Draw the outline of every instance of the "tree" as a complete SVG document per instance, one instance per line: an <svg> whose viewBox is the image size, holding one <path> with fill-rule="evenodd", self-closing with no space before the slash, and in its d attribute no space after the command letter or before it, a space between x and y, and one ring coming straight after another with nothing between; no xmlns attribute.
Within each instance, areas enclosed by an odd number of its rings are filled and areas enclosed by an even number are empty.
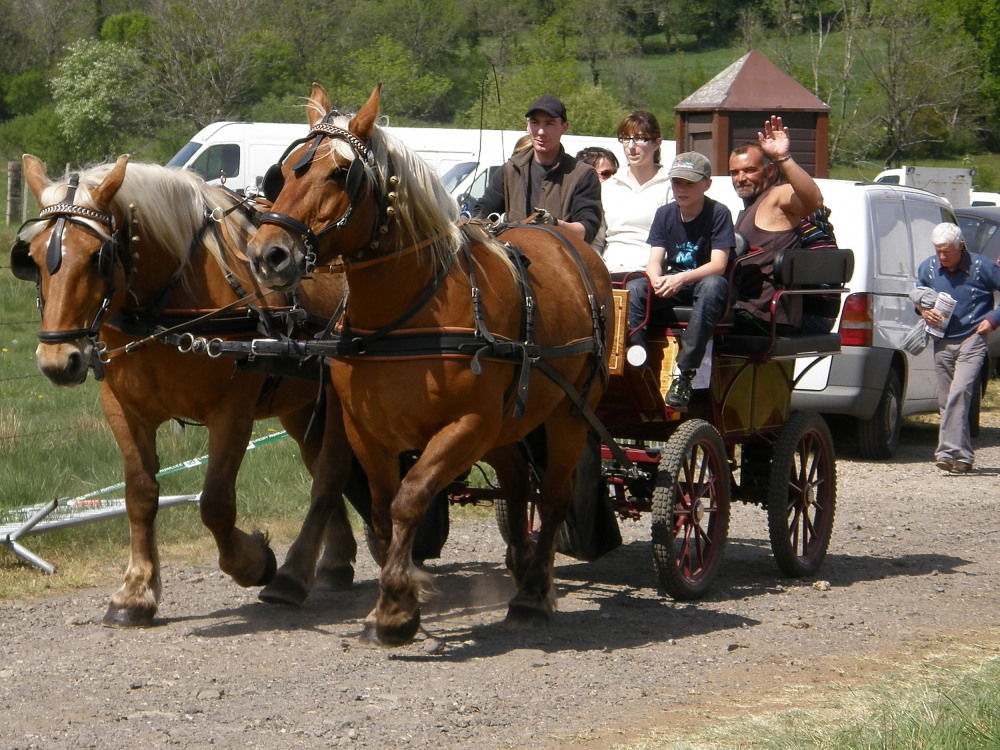
<svg viewBox="0 0 1000 750"><path fill-rule="evenodd" d="M60 120L60 130L74 149L73 156L79 161L98 159L108 160L118 155L125 140L122 135L144 131L152 116L143 95L144 84L147 79L145 68L139 54L133 49L119 43L95 40L81 40L70 47L67 54L57 67L58 72L51 80L56 112Z"/></svg>
<svg viewBox="0 0 1000 750"><path fill-rule="evenodd" d="M455 119L458 126L521 130L525 127L525 108L542 93L551 93L561 98L567 108L571 131L576 134L606 135L614 130L626 109L612 94L602 87L592 85L581 76L578 63L561 40L557 26L547 25L537 29L504 67L494 67L495 79L492 75L483 82L483 97Z"/></svg>
<svg viewBox="0 0 1000 750"><path fill-rule="evenodd" d="M609 59L622 55L634 48L634 43L620 30L628 24L623 8L618 0L577 0L577 3L566 5L564 13L564 23L568 30L576 57L587 62L593 87L600 84L600 72L598 68L598 61Z"/></svg>
<svg viewBox="0 0 1000 750"><path fill-rule="evenodd" d="M451 88L451 82L444 76L431 72L417 73L418 65L414 52L388 36L380 35L368 46L354 53L348 61L345 80L332 88L331 100L338 102L345 110L354 111L367 99L376 83L382 82L381 111L385 116L418 117L432 110Z"/></svg>
<svg viewBox="0 0 1000 750"><path fill-rule="evenodd" d="M961 21L963 30L975 40L977 58L980 64L983 78L982 93L985 107L989 113L987 121L994 122L1000 113L1000 0L948 0L936 6L938 14L948 14L954 12ZM1000 148L1000 137L995 128L990 127L982 129L982 134L987 144L994 148Z"/></svg>
<svg viewBox="0 0 1000 750"><path fill-rule="evenodd" d="M252 104L250 95L255 83L252 77L255 62L263 52L261 46L266 41L248 26L248 19L268 19L270 6L260 0L201 0L192 4L174 2L157 9L155 17L158 32L144 56L149 66L156 74L151 80L152 92L158 97L162 115L169 120L188 119L197 129L217 120L241 119Z"/></svg>
<svg viewBox="0 0 1000 750"><path fill-rule="evenodd" d="M883 159L886 165L899 166L904 157L924 152L933 144L946 143L953 139L961 114L972 115L981 79L973 47L954 16L941 18L933 27L927 24L927 5L919 0L883 1L873 6L869 26L860 37L857 50L869 76L868 95L858 107L858 116L852 125L852 151L860 157Z"/></svg>

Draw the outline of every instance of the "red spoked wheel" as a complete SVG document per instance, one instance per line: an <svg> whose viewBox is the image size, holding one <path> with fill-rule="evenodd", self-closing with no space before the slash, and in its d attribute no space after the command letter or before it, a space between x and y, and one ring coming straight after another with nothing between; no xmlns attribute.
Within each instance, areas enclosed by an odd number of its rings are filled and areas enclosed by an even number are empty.
<svg viewBox="0 0 1000 750"><path fill-rule="evenodd" d="M819 568L825 556L832 534L836 500L836 471L832 437L824 419L815 412L797 412L792 415L783 427L774 448L769 484L767 507L770 542L777 563L782 572L791 577L798 578L814 574Z"/></svg>
<svg viewBox="0 0 1000 750"><path fill-rule="evenodd" d="M669 440L661 455L653 498L652 544L654 560L661 590L678 600L691 600L700 598L708 591L721 565L723 548L727 537L730 514L730 476L727 464L725 446L717 430L705 420L694 419L682 422Z"/></svg>

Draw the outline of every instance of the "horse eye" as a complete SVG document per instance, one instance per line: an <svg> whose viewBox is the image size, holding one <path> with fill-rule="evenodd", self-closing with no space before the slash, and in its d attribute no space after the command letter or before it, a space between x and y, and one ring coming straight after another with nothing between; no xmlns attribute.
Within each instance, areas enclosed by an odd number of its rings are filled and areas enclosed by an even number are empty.
<svg viewBox="0 0 1000 750"><path fill-rule="evenodd" d="M333 181L342 183L346 180L348 172L348 168L337 165L328 176L328 179Z"/></svg>

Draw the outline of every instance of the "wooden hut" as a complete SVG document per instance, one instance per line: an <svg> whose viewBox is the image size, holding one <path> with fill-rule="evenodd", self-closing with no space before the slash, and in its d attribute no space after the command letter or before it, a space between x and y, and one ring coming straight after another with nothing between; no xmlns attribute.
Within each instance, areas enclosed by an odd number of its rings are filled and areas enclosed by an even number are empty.
<svg viewBox="0 0 1000 750"><path fill-rule="evenodd" d="M677 152L696 151L711 159L714 174L728 174L728 156L732 148L747 141L756 141L766 119L773 114L781 116L791 138L793 158L808 172L816 178L829 177L827 147L829 120L829 107L760 53L751 50L675 107L675 137Z"/></svg>

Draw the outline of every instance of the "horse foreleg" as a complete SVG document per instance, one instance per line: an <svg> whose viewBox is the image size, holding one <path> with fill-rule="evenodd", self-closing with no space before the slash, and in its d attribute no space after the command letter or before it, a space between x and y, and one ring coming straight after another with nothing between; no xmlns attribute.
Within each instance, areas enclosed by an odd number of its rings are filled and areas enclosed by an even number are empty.
<svg viewBox="0 0 1000 750"><path fill-rule="evenodd" d="M342 493L351 471L351 454L343 429L342 415L332 387L328 393L325 423L321 433L318 427L307 434L312 408L282 418L282 423L299 444L304 463L310 468L313 479L309 509L298 535L289 549L284 562L273 579L258 595L261 600L270 603L297 605L303 604L316 582L335 590L348 590L353 582L357 547L347 514ZM323 557L317 565L321 544L323 548Z"/></svg>
<svg viewBox="0 0 1000 750"><path fill-rule="evenodd" d="M487 430L478 417L470 415L442 430L429 441L415 464L403 477L391 505L391 537L379 581L379 596L374 613L376 642L390 646L402 645L411 641L419 628L421 599L432 591L430 574L420 570L412 563L412 550L417 530L433 498L483 454L490 445Z"/></svg>
<svg viewBox="0 0 1000 750"><path fill-rule="evenodd" d="M251 433L253 417L236 395L235 408L215 415L206 424L209 436L208 463L200 501L201 519L215 539L219 555L219 565L221 570L231 576L238 585L245 587L264 585L272 579L277 567L275 557L265 534L259 531L249 534L236 527L236 479Z"/></svg>
<svg viewBox="0 0 1000 750"><path fill-rule="evenodd" d="M150 626L156 613L162 589L155 531L155 523L158 507L159 486L155 477L158 467L156 452L156 424L144 423L134 415L126 416L120 403L105 383L100 392L101 404L122 455L125 481L125 496L126 514L129 525L129 559L122 587L111 596L103 621L106 626L131 627L145 627Z"/></svg>

